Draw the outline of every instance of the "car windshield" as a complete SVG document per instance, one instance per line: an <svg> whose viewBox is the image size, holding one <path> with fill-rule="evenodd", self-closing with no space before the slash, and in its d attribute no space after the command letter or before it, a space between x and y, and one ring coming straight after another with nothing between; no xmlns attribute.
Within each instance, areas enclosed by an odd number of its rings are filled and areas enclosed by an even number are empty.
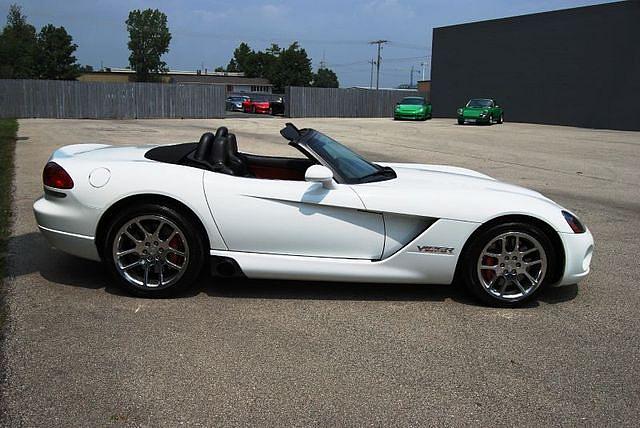
<svg viewBox="0 0 640 428"><path fill-rule="evenodd" d="M239 102L244 100L244 98L242 97L230 97L229 100L235 102Z"/></svg>
<svg viewBox="0 0 640 428"><path fill-rule="evenodd" d="M399 104L408 105L424 105L426 101L422 98L411 97L407 97L402 99Z"/></svg>
<svg viewBox="0 0 640 428"><path fill-rule="evenodd" d="M385 180L397 177L390 167L383 167L372 163L366 160L361 156L348 148L320 132L314 131L309 138L304 141L307 147L309 148L325 161L330 168L347 184L351 184Z"/></svg>
<svg viewBox="0 0 640 428"><path fill-rule="evenodd" d="M492 103L492 100L488 99L472 99L467 103L467 107L481 107L479 108L486 107L491 107Z"/></svg>

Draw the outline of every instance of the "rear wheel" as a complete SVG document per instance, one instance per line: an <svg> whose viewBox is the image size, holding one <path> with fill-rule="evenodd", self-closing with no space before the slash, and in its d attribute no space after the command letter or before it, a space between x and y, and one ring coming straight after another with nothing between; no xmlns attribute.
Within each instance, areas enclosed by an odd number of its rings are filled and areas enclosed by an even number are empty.
<svg viewBox="0 0 640 428"><path fill-rule="evenodd" d="M504 115L505 114L501 113L497 121L498 124L502 124L504 121Z"/></svg>
<svg viewBox="0 0 640 428"><path fill-rule="evenodd" d="M483 302L490 305L511 307L520 305L534 297L544 285L554 267L555 255L551 241L544 232L537 227L526 223L514 222L494 226L479 234L465 252L463 259L464 282L473 295Z"/></svg>
<svg viewBox="0 0 640 428"><path fill-rule="evenodd" d="M103 258L107 267L121 288L132 294L143 297L166 297L187 291L199 275L205 260L205 246L196 227L188 216L170 206L157 204L143 204L126 209L117 215L109 228L103 250Z"/></svg>
<svg viewBox="0 0 640 428"><path fill-rule="evenodd" d="M464 120L462 119L458 119L458 125L464 125Z"/></svg>

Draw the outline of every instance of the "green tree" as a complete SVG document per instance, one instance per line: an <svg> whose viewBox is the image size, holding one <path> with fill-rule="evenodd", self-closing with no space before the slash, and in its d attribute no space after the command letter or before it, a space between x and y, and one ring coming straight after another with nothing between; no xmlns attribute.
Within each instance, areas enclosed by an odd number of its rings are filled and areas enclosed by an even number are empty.
<svg viewBox="0 0 640 428"><path fill-rule="evenodd" d="M276 91L283 91L285 86L309 86L314 77L311 67L311 61L308 57L306 51L296 42L292 43L287 49L280 48L277 44L272 44L263 51L253 51L247 43L243 42L234 50L234 54L227 67L226 71L241 71L248 77L259 77L268 79L273 84Z"/></svg>
<svg viewBox="0 0 640 428"><path fill-rule="evenodd" d="M232 58L226 68L226 71L231 72L236 72L240 71L236 61L235 58Z"/></svg>
<svg viewBox="0 0 640 428"><path fill-rule="evenodd" d="M169 51L169 45L171 37L167 24L167 16L162 12L156 9L146 9L144 10L134 10L130 11L126 24L129 35L128 47L131 52L129 59L130 66L136 73L136 80L141 81L152 81L157 80L155 73L162 73L168 71L166 64L160 57Z"/></svg>
<svg viewBox="0 0 640 428"><path fill-rule="evenodd" d="M301 48L297 42L294 42L286 49L281 50L278 59L273 76L269 78L276 91L283 91L286 86L309 86L313 78L311 66L311 60L308 56L305 49Z"/></svg>
<svg viewBox="0 0 640 428"><path fill-rule="evenodd" d="M314 73L312 86L316 87L327 88L335 88L339 87L339 82L336 74L331 70L327 68L320 68L317 73Z"/></svg>
<svg viewBox="0 0 640 428"><path fill-rule="evenodd" d="M255 52L251 49L247 43L243 42L234 50L234 55L227 68L228 71L240 71L246 73L249 66L248 63L255 54Z"/></svg>
<svg viewBox="0 0 640 428"><path fill-rule="evenodd" d="M79 66L76 62L76 57L73 55L77 47L72 38L67 32L64 27L58 27L48 24L41 28L37 40L37 64L38 76L43 79L68 80L73 80L79 76Z"/></svg>
<svg viewBox="0 0 640 428"><path fill-rule="evenodd" d="M7 24L3 29L0 35L0 77L5 78L32 78L37 77L36 62L37 43L35 27L29 24L23 14L20 6L14 4L10 6L7 18Z"/></svg>
<svg viewBox="0 0 640 428"><path fill-rule="evenodd" d="M246 63L246 71L244 72L247 77L263 77L269 79L273 75L277 62L277 57L270 53L260 51L252 54L248 59Z"/></svg>
<svg viewBox="0 0 640 428"><path fill-rule="evenodd" d="M218 67L216 67L214 71L217 72L224 72L226 71L224 67L220 66Z"/></svg>

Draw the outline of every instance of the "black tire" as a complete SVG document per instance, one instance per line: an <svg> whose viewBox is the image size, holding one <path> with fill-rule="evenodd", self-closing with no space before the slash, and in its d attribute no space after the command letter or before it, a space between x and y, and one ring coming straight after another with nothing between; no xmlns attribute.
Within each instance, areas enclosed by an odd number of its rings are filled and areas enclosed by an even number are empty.
<svg viewBox="0 0 640 428"><path fill-rule="evenodd" d="M168 204L142 203L127 208L116 214L108 228L102 251L103 261L107 269L111 274L120 288L134 296L153 298L163 298L185 293L193 284L198 277L205 263L206 251L201 232L191 216ZM172 223L179 229L180 244L183 238L186 242L186 252L187 256L181 259L183 268L178 272L182 272L175 282L163 288L158 286L154 288L137 285L125 278L124 274L116 267L114 244L124 226L132 220L141 217L160 217ZM139 255L135 254L131 257L138 257L142 260ZM169 253L163 255L168 259ZM160 244L163 244L161 236Z"/></svg>
<svg viewBox="0 0 640 428"><path fill-rule="evenodd" d="M492 226L474 236L472 241L465 248L461 257L460 274L459 278L473 296L486 305L497 307L515 307L520 306L534 298L545 286L549 278L553 276L557 263L555 250L551 241L544 231L534 225L521 222L510 222ZM480 280L478 270L478 263L482 252L486 245L501 235L509 232L523 233L537 240L545 252L546 268L541 283L529 294L516 300L503 300L490 293L483 285Z"/></svg>
<svg viewBox="0 0 640 428"><path fill-rule="evenodd" d="M462 119L458 119L458 125L464 125L464 120Z"/></svg>
<svg viewBox="0 0 640 428"><path fill-rule="evenodd" d="M498 124L502 124L504 121L504 114L502 113L499 117L497 121Z"/></svg>

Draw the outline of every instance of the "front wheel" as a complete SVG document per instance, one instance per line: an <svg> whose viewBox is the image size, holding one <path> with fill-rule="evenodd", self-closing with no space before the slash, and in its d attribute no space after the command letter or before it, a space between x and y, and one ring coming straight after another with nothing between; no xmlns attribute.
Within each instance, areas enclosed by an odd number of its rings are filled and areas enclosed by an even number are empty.
<svg viewBox="0 0 640 428"><path fill-rule="evenodd" d="M142 204L124 210L115 217L107 233L103 250L103 258L108 269L120 287L131 294L143 297L166 297L185 292L193 283L200 273L205 260L205 246L201 238L201 234L188 216L171 206L156 204Z"/></svg>
<svg viewBox="0 0 640 428"><path fill-rule="evenodd" d="M464 120L462 119L458 119L458 125L464 125Z"/></svg>
<svg viewBox="0 0 640 428"><path fill-rule="evenodd" d="M552 243L545 233L537 227L526 223L514 222L494 226L480 233L465 251L463 258L463 279L470 292L484 303L494 306L512 307L520 305L534 297L544 285L554 267L555 255Z"/></svg>

